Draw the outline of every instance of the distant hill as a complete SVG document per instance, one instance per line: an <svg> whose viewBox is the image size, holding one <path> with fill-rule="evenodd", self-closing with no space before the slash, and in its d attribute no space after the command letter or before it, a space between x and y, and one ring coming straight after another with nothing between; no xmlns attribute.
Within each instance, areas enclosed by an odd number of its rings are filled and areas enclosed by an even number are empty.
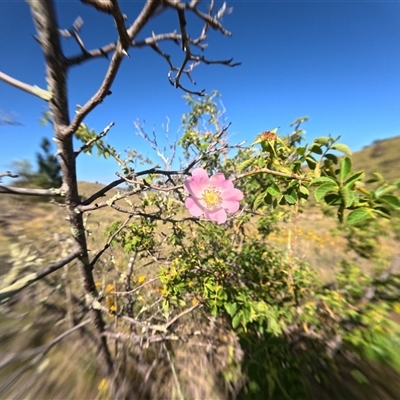
<svg viewBox="0 0 400 400"><path fill-rule="evenodd" d="M400 136L390 139L376 140L369 146L364 147L363 149L353 154L353 158L354 170L364 170L369 178L373 172L378 172L382 174L386 180L393 181L400 178Z"/></svg>

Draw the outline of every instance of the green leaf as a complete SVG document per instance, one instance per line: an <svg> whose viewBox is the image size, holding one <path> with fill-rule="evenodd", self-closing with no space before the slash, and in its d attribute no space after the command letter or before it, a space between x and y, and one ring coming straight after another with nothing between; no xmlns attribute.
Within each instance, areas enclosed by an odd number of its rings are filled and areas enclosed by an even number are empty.
<svg viewBox="0 0 400 400"><path fill-rule="evenodd" d="M254 210L258 209L267 194L267 192L263 192L265 193L260 193L255 199L253 204L253 208Z"/></svg>
<svg viewBox="0 0 400 400"><path fill-rule="evenodd" d="M351 205L349 206L357 206L360 200L360 199L356 192L354 191L350 191L351 197Z"/></svg>
<svg viewBox="0 0 400 400"><path fill-rule="evenodd" d="M304 155L306 150L306 146L301 146L303 147L298 147L296 150L296 154L300 155Z"/></svg>
<svg viewBox="0 0 400 400"><path fill-rule="evenodd" d="M290 194L285 194L284 197L287 203L290 204L295 204L297 200L298 199L294 197L294 194L297 192L294 192Z"/></svg>
<svg viewBox="0 0 400 400"><path fill-rule="evenodd" d="M300 185L299 188L299 192L303 194L308 195L309 193L309 189L306 187L302 185Z"/></svg>
<svg viewBox="0 0 400 400"><path fill-rule="evenodd" d="M328 154L325 154L325 158L331 161L335 164L339 163L338 162L338 157L335 155L330 153L326 153Z"/></svg>
<svg viewBox="0 0 400 400"><path fill-rule="evenodd" d="M233 317L232 321L232 325L233 329L236 329L238 326L239 325L241 316L240 313L238 313Z"/></svg>
<svg viewBox="0 0 400 400"><path fill-rule="evenodd" d="M346 158L342 158L340 162L340 180L343 182L350 173L352 168L352 160L348 157L344 157Z"/></svg>
<svg viewBox="0 0 400 400"><path fill-rule="evenodd" d="M311 170L315 170L317 163L317 161L311 157L307 157L306 160L306 162L308 166Z"/></svg>
<svg viewBox="0 0 400 400"><path fill-rule="evenodd" d="M232 317L236 314L237 308L237 303L225 303L224 306L228 314Z"/></svg>
<svg viewBox="0 0 400 400"><path fill-rule="evenodd" d="M376 199L377 198L379 198L381 196L391 192L397 189L397 186L393 185L386 185L388 186L383 186L378 188L375 192Z"/></svg>
<svg viewBox="0 0 400 400"><path fill-rule="evenodd" d="M341 152L351 157L352 153L350 149L347 145L339 143L336 143L331 146L332 150L333 149Z"/></svg>
<svg viewBox="0 0 400 400"><path fill-rule="evenodd" d="M342 199L340 195L336 193L333 193L326 195L324 199L327 204L333 206L339 205L342 203Z"/></svg>
<svg viewBox="0 0 400 400"><path fill-rule="evenodd" d="M340 194L344 204L345 208L347 208L351 206L353 201L352 192L351 190L346 187L344 187L340 189Z"/></svg>
<svg viewBox="0 0 400 400"><path fill-rule="evenodd" d="M241 172L248 168L250 166L255 162L254 158L249 158L251 159L246 160L237 167L238 171Z"/></svg>
<svg viewBox="0 0 400 400"><path fill-rule="evenodd" d="M361 171L363 172L356 173L352 175L344 182L344 186L349 188L356 182L363 179L365 176L365 172Z"/></svg>
<svg viewBox="0 0 400 400"><path fill-rule="evenodd" d="M372 217L370 210L366 208L359 208L357 209L352 211L347 217L346 222L349 224L357 224L366 220Z"/></svg>
<svg viewBox="0 0 400 400"><path fill-rule="evenodd" d="M400 200L398 197L391 195L383 195L378 199L381 201L391 206L395 209L400 209Z"/></svg>
<svg viewBox="0 0 400 400"><path fill-rule="evenodd" d="M314 140L314 142L322 145L328 145L331 139L332 138L326 137L319 137Z"/></svg>
<svg viewBox="0 0 400 400"><path fill-rule="evenodd" d="M310 152L312 152L316 154L320 154L319 155L323 154L323 152L321 148L321 145L314 142L310 147Z"/></svg>
<svg viewBox="0 0 400 400"><path fill-rule="evenodd" d="M281 192L279 186L275 183L274 183L267 188L267 192L271 194L273 196L277 196L282 193Z"/></svg>
<svg viewBox="0 0 400 400"><path fill-rule="evenodd" d="M370 179L371 184L373 182L382 182L382 183L386 181L384 179L382 175L378 172L374 172L373 175L374 178Z"/></svg>
<svg viewBox="0 0 400 400"><path fill-rule="evenodd" d="M330 192L335 192L339 189L338 188L337 184L328 182L330 183L325 183L320 186L316 188L314 195L317 202L320 202L325 196L327 194Z"/></svg>
<svg viewBox="0 0 400 400"><path fill-rule="evenodd" d="M336 185L337 185L337 183L334 178L324 176L322 177L318 177L313 179L310 183L310 185L312 185L324 183L332 183Z"/></svg>

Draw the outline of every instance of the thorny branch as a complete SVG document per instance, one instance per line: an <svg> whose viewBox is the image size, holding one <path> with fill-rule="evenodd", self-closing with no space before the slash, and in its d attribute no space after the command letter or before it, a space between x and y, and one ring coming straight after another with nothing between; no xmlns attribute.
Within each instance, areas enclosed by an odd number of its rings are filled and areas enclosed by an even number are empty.
<svg viewBox="0 0 400 400"><path fill-rule="evenodd" d="M100 134L95 137L96 138L91 139L78 149L75 152L75 156L78 156L80 153L85 151L86 150L96 142L101 139L107 135L109 131L115 124L114 122L111 122Z"/></svg>

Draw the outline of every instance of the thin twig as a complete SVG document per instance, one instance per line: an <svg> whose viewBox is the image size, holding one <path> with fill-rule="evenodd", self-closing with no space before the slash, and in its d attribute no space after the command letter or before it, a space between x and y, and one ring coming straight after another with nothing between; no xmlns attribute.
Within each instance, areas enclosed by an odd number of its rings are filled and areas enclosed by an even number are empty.
<svg viewBox="0 0 400 400"><path fill-rule="evenodd" d="M0 369L3 368L12 362L20 360L40 354L44 354L48 352L53 346L72 333L86 325L91 321L88 319L74 326L63 333L48 343L39 347L23 351L18 353L14 353L6 355L2 355L2 360L0 363Z"/></svg>
<svg viewBox="0 0 400 400"><path fill-rule="evenodd" d="M82 152L83 152L96 142L106 136L109 131L115 124L114 122L111 122L101 133L94 138L91 139L78 149L75 152L75 157L76 157Z"/></svg>

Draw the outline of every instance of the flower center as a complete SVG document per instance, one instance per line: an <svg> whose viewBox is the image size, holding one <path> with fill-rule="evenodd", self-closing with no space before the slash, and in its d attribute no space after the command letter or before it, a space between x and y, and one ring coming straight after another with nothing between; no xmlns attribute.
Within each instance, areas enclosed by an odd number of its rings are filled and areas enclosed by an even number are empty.
<svg viewBox="0 0 400 400"><path fill-rule="evenodd" d="M222 200L222 196L220 190L217 189L213 187L207 187L202 194L202 197L205 203L207 208L212 209L216 208L221 206Z"/></svg>

